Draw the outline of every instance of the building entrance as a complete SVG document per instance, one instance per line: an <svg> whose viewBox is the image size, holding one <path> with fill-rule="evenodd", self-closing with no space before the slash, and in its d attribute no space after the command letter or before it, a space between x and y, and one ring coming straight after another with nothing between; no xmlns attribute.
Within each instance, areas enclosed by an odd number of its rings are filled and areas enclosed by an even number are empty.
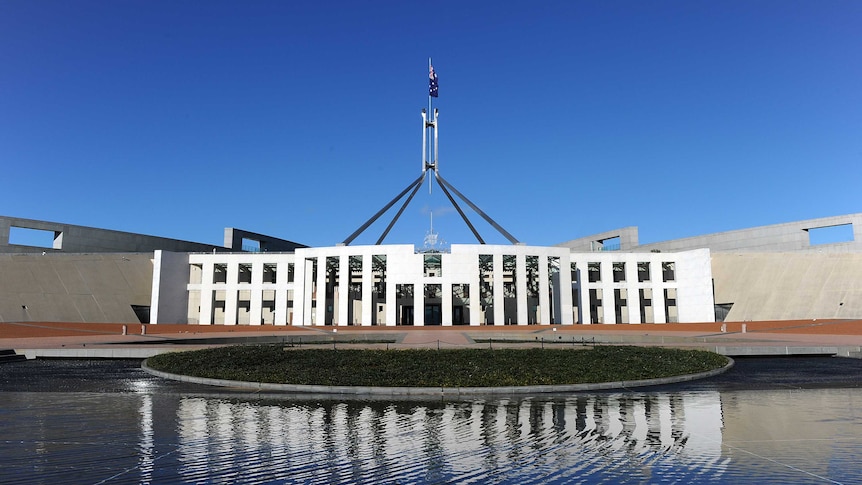
<svg viewBox="0 0 862 485"><path fill-rule="evenodd" d="M403 306L401 314L400 324L410 326L414 325L414 306Z"/></svg>
<svg viewBox="0 0 862 485"><path fill-rule="evenodd" d="M441 304L426 304L425 307L425 312L424 316L425 318L424 325L441 325Z"/></svg>

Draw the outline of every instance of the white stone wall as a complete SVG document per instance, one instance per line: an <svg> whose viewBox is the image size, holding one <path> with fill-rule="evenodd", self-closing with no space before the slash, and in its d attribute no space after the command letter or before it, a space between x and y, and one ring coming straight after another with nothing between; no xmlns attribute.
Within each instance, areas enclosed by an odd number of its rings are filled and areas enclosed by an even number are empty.
<svg viewBox="0 0 862 485"><path fill-rule="evenodd" d="M643 323L641 316L641 290L650 290L653 323L666 323L670 321L691 322L714 322L714 305L711 288L712 280L709 249L674 253L631 253L613 252L571 253L571 261L576 263L579 277L572 283L580 296L578 310L581 324L597 323ZM617 321L615 290L625 290L628 322ZM590 307L590 290L601 290L602 302L599 315L594 315ZM667 315L665 298L666 290L670 293L676 292L676 311L678 316ZM650 277L648 281L640 282L638 276L638 263L649 263ZM673 281L664 281L662 267L664 263L672 263L675 268ZM624 263L625 281L614 282L614 263ZM600 272L599 281L591 282L589 276L590 263L598 263Z"/></svg>
<svg viewBox="0 0 862 485"><path fill-rule="evenodd" d="M399 325L401 307L410 304L397 298L398 285L413 285L413 326L425 326L425 285L441 285L441 298L428 303L440 312L440 325L453 325L453 286L464 285L469 289L468 304L463 307L465 324L479 325L483 322L479 260L481 254L493 259L493 274L488 276L493 296L493 308L488 312L494 325L516 324L641 323L640 292L645 289L652 303L651 321L658 323L673 321L697 322L714 321L709 250L674 253L570 253L567 248L551 247L483 245L452 245L450 253L440 253L441 267L436 275L425 274L424 254L415 252L413 245L387 245L383 246L343 246L298 249L293 253L190 254L184 271L164 267L172 259L162 259L154 279L154 294L163 300L165 287L177 287L178 279L184 285L189 303L187 322L203 324L348 325L371 325L379 314L386 325ZM376 256L386 256L385 303L376 300L372 259ZM327 299L326 258L338 258L338 284ZM536 298L528 298L527 260L537 260ZM599 314L590 310L590 290L601 290L603 303ZM587 269L592 262L601 265L601 281L589 282ZM638 263L650 263L650 281L638 282ZM182 321L176 312L157 311L158 322ZM665 262L674 264L674 278L669 282L662 279L662 266ZM361 283L361 296L353 302L350 294L350 279ZM625 279L614 282L614 263L624 263ZM362 271L351 273L349 263L352 256L361 257ZM276 269L276 282L264 281L264 266ZM515 273L503 272L505 258L514 258ZM264 295L274 295L274 312L264 306ZM578 266L580 276L573 282L570 269L572 261ZM577 314L572 310L573 289L580 303ZM624 299L627 304L617 319L616 304ZM666 311L666 295L677 303ZM288 272L293 264L293 279L288 282ZM314 281L312 269L318 267Z"/></svg>

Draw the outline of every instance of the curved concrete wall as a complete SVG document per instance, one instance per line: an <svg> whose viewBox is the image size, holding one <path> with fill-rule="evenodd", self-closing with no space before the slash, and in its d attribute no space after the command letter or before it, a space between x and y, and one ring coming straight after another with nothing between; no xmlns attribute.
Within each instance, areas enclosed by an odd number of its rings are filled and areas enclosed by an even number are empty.
<svg viewBox="0 0 862 485"><path fill-rule="evenodd" d="M0 254L0 322L53 321L139 323L138 319L131 305L149 306L152 286L152 253L58 254Z"/></svg>
<svg viewBox="0 0 862 485"><path fill-rule="evenodd" d="M726 321L849 318L861 318L862 312L862 253L727 253L713 252L712 257L712 271L714 282L716 304L734 303L726 318Z"/></svg>

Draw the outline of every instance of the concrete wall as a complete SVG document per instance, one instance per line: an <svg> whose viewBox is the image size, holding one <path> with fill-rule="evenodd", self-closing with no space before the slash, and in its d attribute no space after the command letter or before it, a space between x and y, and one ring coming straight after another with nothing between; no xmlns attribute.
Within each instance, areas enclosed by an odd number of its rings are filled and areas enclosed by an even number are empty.
<svg viewBox="0 0 862 485"><path fill-rule="evenodd" d="M724 251L780 252L801 251L830 252L862 252L862 213L805 220L716 233L667 241L638 245L638 231L636 227L627 227L572 240L559 244L560 247L567 247L575 251L602 251L602 241L619 236L620 250L644 252L655 251L681 251L708 248L713 252ZM852 227L852 240L825 244L812 244L810 236L812 231L846 225Z"/></svg>
<svg viewBox="0 0 862 485"><path fill-rule="evenodd" d="M77 253L110 252L151 252L158 249L181 252L211 252L215 250L225 251L223 247L153 236L44 221L0 216L0 253L31 253L54 252ZM44 231L55 234L51 245L37 246L10 244L10 232L12 227Z"/></svg>
<svg viewBox="0 0 862 485"><path fill-rule="evenodd" d="M291 252L298 248L306 248L307 246L298 243L244 230L233 228L225 228L224 237L224 246L234 251L271 252ZM255 249L243 247L243 240L246 239L257 243L258 247Z"/></svg>
<svg viewBox="0 0 862 485"><path fill-rule="evenodd" d="M147 253L75 254L0 254L0 322L54 321L138 323L139 319L130 305L150 306L152 275L152 255Z"/></svg>
<svg viewBox="0 0 862 485"><path fill-rule="evenodd" d="M726 318L726 321L849 318L862 318L862 253L712 253L712 268L716 304L734 303Z"/></svg>
<svg viewBox="0 0 862 485"><path fill-rule="evenodd" d="M638 231L637 227L631 226L568 241L557 245L559 247L566 247L573 251L584 252L613 250L630 251L638 246ZM618 237L619 247L609 248L607 245L608 240L616 240Z"/></svg>
<svg viewBox="0 0 862 485"><path fill-rule="evenodd" d="M151 308L150 315L152 323L186 323L189 302L187 284L189 273L189 253L175 253L158 250L154 252L153 262Z"/></svg>

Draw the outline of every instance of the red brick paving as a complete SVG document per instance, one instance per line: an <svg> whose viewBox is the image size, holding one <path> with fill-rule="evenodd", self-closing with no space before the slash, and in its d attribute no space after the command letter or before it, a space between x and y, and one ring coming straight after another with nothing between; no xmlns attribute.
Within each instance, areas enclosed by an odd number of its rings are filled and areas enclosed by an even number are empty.
<svg viewBox="0 0 862 485"><path fill-rule="evenodd" d="M862 336L862 320L789 320L784 321L729 322L723 323L688 323L616 325L591 325L553 326L566 333L595 332L607 333L628 332L655 334L682 332L704 334L720 333L724 324L727 333L739 333L745 324L747 333L795 334L812 335L845 335ZM54 322L0 322L0 339L55 337L77 337L101 335L122 335L124 325L128 335L141 335L143 326L138 324ZM146 334L166 336L182 334L242 333L273 334L277 335L291 332L332 331L333 327L271 326L159 324L146 324ZM339 332L453 332L483 332L530 333L548 330L550 326L533 325L529 326L511 326L393 327L376 326L372 327L337 327Z"/></svg>

